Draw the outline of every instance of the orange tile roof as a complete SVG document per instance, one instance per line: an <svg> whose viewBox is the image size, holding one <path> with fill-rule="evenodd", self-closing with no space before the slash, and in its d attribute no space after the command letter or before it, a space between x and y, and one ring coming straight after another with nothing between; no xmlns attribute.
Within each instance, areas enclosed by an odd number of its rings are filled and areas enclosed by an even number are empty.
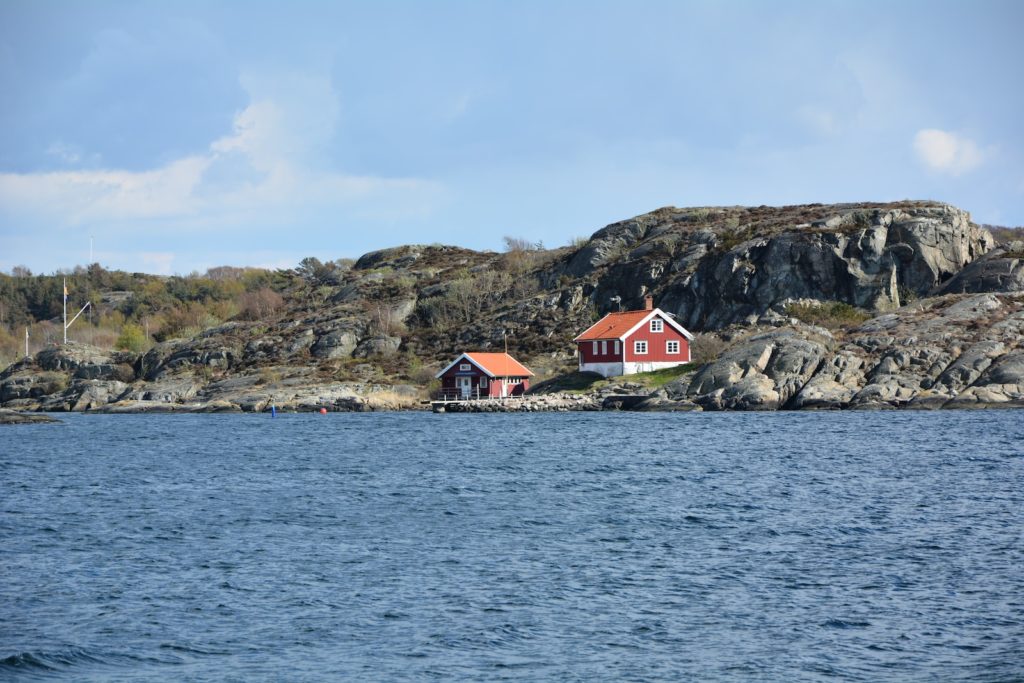
<svg viewBox="0 0 1024 683"><path fill-rule="evenodd" d="M520 376L533 376L534 373L514 359L511 355L505 353L483 352L467 352L463 354L480 367L495 377Z"/></svg>
<svg viewBox="0 0 1024 683"><path fill-rule="evenodd" d="M614 312L608 314L577 337L574 341L582 341L616 339L621 337L653 311L650 310L634 310L636 311Z"/></svg>

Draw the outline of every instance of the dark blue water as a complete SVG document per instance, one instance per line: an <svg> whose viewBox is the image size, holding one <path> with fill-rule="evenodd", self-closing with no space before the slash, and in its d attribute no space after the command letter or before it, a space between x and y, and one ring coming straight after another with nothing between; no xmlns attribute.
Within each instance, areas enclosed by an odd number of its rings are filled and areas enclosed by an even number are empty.
<svg viewBox="0 0 1024 683"><path fill-rule="evenodd" d="M1024 681L1024 411L918 413L640 414L179 416L64 416L65 425L8 427L0 431L0 680L146 681L357 680L852 680Z"/></svg>

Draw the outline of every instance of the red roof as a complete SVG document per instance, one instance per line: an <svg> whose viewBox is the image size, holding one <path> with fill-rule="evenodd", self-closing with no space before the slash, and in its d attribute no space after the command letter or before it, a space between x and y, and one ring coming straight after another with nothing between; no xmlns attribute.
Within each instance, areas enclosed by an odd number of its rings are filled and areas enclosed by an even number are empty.
<svg viewBox="0 0 1024 683"><path fill-rule="evenodd" d="M482 352L468 352L463 354L479 367L492 376L499 377L533 376L534 374L510 355L506 353Z"/></svg>
<svg viewBox="0 0 1024 683"><path fill-rule="evenodd" d="M653 312L649 310L634 310L636 311L614 312L608 314L577 337L574 341L581 341L618 339L627 333L645 317Z"/></svg>

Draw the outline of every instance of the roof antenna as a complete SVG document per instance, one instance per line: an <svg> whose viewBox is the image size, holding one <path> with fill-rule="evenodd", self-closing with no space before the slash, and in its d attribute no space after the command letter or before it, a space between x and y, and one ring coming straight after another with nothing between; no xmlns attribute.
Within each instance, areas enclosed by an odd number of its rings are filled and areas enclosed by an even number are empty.
<svg viewBox="0 0 1024 683"><path fill-rule="evenodd" d="M622 311L621 299L621 296L615 296L610 298L610 301L616 304L617 304L618 309L618 313Z"/></svg>

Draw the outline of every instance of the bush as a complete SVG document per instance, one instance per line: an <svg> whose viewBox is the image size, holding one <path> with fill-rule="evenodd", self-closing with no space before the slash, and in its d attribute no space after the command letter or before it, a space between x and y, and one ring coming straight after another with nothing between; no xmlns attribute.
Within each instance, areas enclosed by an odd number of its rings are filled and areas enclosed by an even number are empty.
<svg viewBox="0 0 1024 683"><path fill-rule="evenodd" d="M260 289L242 294L239 299L240 317L246 320L262 320L272 315L283 307L284 301L282 296L268 287L262 287Z"/></svg>
<svg viewBox="0 0 1024 683"><path fill-rule="evenodd" d="M123 326L120 336L116 339L115 346L116 349L130 351L138 353L144 350L148 344L143 329L138 325L129 323Z"/></svg>
<svg viewBox="0 0 1024 683"><path fill-rule="evenodd" d="M838 329L857 325L872 317L871 313L863 309L858 308L844 302L832 301L834 302L810 303L790 303L785 306L786 314L808 324L817 325L831 329Z"/></svg>
<svg viewBox="0 0 1024 683"><path fill-rule="evenodd" d="M704 364L712 362L717 359L726 348L728 344L719 337L713 334L704 333L696 335L691 345L691 356L694 363L700 364Z"/></svg>

